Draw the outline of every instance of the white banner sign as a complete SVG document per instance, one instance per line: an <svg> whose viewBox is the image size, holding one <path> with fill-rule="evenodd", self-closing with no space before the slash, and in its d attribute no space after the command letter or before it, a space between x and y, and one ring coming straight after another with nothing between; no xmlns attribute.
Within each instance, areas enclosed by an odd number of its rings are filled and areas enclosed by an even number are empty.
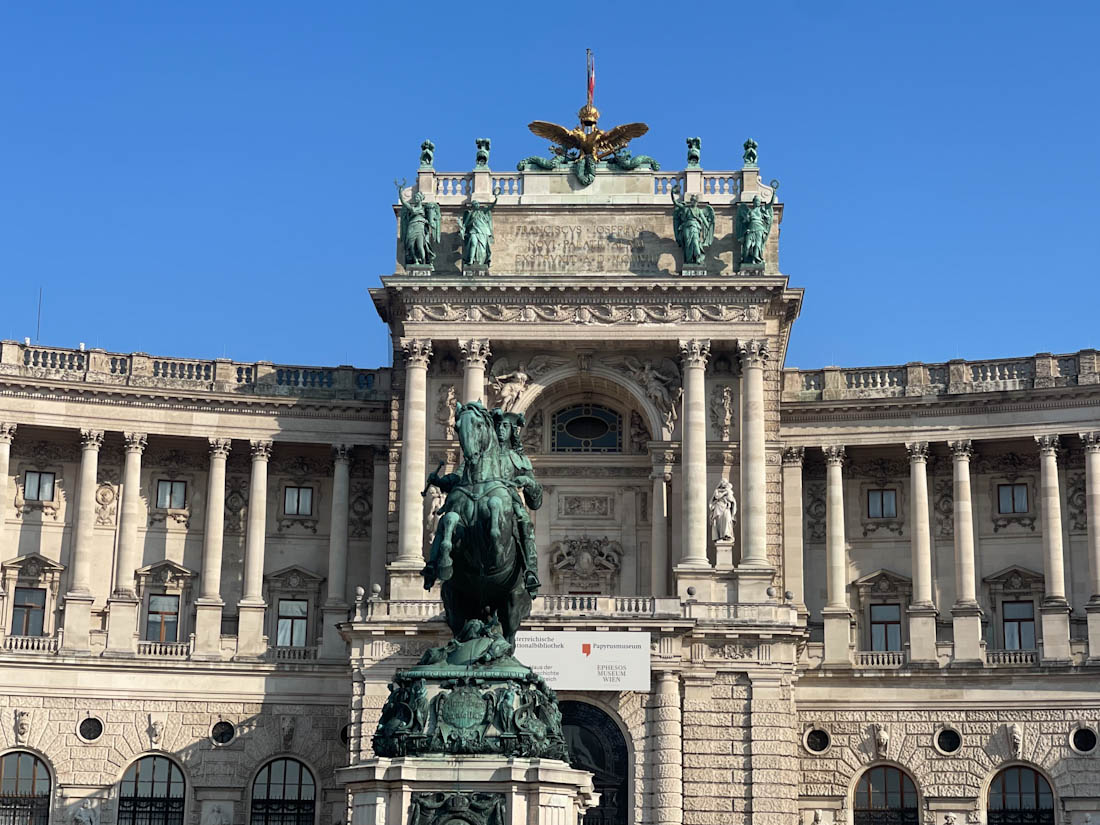
<svg viewBox="0 0 1100 825"><path fill-rule="evenodd" d="M593 690L650 692L650 634L646 632L585 632L541 631L517 633L515 657L543 677L554 690Z"/></svg>

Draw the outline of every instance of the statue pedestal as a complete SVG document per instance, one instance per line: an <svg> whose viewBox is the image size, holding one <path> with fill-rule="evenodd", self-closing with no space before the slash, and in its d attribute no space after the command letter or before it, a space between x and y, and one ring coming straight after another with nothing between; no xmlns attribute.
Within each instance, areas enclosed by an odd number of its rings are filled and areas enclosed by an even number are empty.
<svg viewBox="0 0 1100 825"><path fill-rule="evenodd" d="M485 277L489 275L489 269L487 265L481 264L469 264L463 263L461 266L462 275L466 277Z"/></svg>
<svg viewBox="0 0 1100 825"><path fill-rule="evenodd" d="M598 794L594 793L591 773L571 768L563 761L518 757L484 756L432 756L369 759L355 766L337 769L337 776L351 795L351 825L403 825L411 821L426 825L462 822L480 823L484 825L555 825L578 822L584 812L598 804ZM418 816L410 820L410 810L417 809Z"/></svg>
<svg viewBox="0 0 1100 825"><path fill-rule="evenodd" d="M433 270L433 265L429 264L406 264L405 269L407 274L417 276L427 276L432 274Z"/></svg>
<svg viewBox="0 0 1100 825"><path fill-rule="evenodd" d="M738 265L737 271L741 273L750 274L762 274L765 268L765 263L745 263L743 262Z"/></svg>
<svg viewBox="0 0 1100 825"><path fill-rule="evenodd" d="M707 267L703 264L696 264L684 263L680 274L684 277L699 277L707 275Z"/></svg>

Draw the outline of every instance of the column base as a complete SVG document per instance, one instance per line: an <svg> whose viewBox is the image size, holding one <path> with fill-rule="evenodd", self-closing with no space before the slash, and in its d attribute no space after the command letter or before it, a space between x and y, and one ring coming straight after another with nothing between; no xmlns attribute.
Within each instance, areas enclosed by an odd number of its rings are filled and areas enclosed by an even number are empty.
<svg viewBox="0 0 1100 825"><path fill-rule="evenodd" d="M221 641L221 626L223 611L223 603L220 599L216 600L199 598L196 603L195 638L195 649L191 658L198 660L221 660L223 657Z"/></svg>
<svg viewBox="0 0 1100 825"><path fill-rule="evenodd" d="M718 575L717 571L708 565L685 565L681 564L673 567L673 575L676 585L676 594L681 601L713 602L717 599L716 588Z"/></svg>
<svg viewBox="0 0 1100 825"><path fill-rule="evenodd" d="M953 666L983 667L985 663L985 644L982 638L982 629L981 625L982 611L977 603L971 604L957 604L951 609L953 629Z"/></svg>
<svg viewBox="0 0 1100 825"><path fill-rule="evenodd" d="M1086 605L1088 641L1088 664L1100 665L1100 600L1093 600Z"/></svg>
<svg viewBox="0 0 1100 825"><path fill-rule="evenodd" d="M851 667L851 634L850 630L852 615L850 609L845 606L827 607L822 610L824 625L824 666L843 667Z"/></svg>
<svg viewBox="0 0 1100 825"><path fill-rule="evenodd" d="M63 638L60 653L71 655L90 655L90 612L94 599L93 595L80 593L67 593L65 597L63 628Z"/></svg>
<svg viewBox="0 0 1100 825"><path fill-rule="evenodd" d="M1041 654L1041 660L1044 664L1053 663L1069 663L1071 659L1069 622L1070 608L1065 602L1057 602L1053 601L1040 606L1039 610L1041 618L1043 644Z"/></svg>
<svg viewBox="0 0 1100 825"><path fill-rule="evenodd" d="M341 603L331 603L323 606L321 611L322 619L322 643L320 653L320 658L347 660L348 656L347 644L337 628L338 624L348 621L348 605Z"/></svg>
<svg viewBox="0 0 1100 825"><path fill-rule="evenodd" d="M908 610L909 650L909 663L914 666L921 667L939 667L936 644L936 621L938 612L933 605L913 605Z"/></svg>
<svg viewBox="0 0 1100 825"><path fill-rule="evenodd" d="M735 601L741 603L763 603L776 600L773 596L769 596L767 591L773 585L775 570L768 567L747 566L743 564L737 567L734 572L735 586Z"/></svg>
<svg viewBox="0 0 1100 825"><path fill-rule="evenodd" d="M246 602L242 601L238 605L239 616L236 658L255 659L263 657L267 650L267 638L264 634L264 622L266 607L265 602Z"/></svg>
<svg viewBox="0 0 1100 825"><path fill-rule="evenodd" d="M429 600L433 598L438 598L438 591L434 597L430 591L426 591L423 586L424 582L420 572L424 566L423 561L417 560L411 563L400 561L395 561L387 566L387 576L389 584L389 599L394 600Z"/></svg>
<svg viewBox="0 0 1100 825"><path fill-rule="evenodd" d="M108 623L107 646L104 655L126 657L136 655L136 641L138 633L138 615L140 603L135 596L123 595L114 595L108 599Z"/></svg>

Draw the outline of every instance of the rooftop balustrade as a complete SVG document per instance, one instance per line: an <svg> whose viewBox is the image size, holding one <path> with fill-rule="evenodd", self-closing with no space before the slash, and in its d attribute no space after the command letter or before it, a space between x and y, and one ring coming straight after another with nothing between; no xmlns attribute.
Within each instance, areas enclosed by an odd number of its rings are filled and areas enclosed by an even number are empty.
<svg viewBox="0 0 1100 825"><path fill-rule="evenodd" d="M1042 353L1032 357L978 361L959 360L936 364L914 363L896 366L844 368L828 367L817 370L784 369L782 401L793 402L938 397L972 393L1039 389L1100 384L1100 354L1095 350L1083 350L1076 353L1057 355Z"/></svg>
<svg viewBox="0 0 1100 825"><path fill-rule="evenodd" d="M218 394L245 395L257 397L305 397L359 400L388 399L391 373L388 369L364 370L349 366L323 367L272 364L268 362L241 363L225 359L201 360L152 356L142 353L110 353L103 350L88 350L45 347L3 340L0 344L0 378L8 376L85 384L135 387Z"/></svg>

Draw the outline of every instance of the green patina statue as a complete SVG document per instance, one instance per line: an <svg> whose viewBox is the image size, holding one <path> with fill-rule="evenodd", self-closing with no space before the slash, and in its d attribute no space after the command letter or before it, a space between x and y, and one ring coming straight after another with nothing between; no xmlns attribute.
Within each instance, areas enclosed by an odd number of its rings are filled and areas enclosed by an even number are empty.
<svg viewBox="0 0 1100 825"><path fill-rule="evenodd" d="M462 241L462 258L464 265L489 268L491 261L491 247L493 240L493 219L492 212L499 198L499 191L494 191L494 200L486 205L474 199L459 220L459 234Z"/></svg>
<svg viewBox="0 0 1100 825"><path fill-rule="evenodd" d="M683 258L686 265L703 265L706 253L713 242L716 221L713 206L700 202L696 194L686 200L682 198L678 201L675 196L679 193L679 187L674 187L670 193L673 205L673 228L674 236L683 253Z"/></svg>
<svg viewBox="0 0 1100 825"><path fill-rule="evenodd" d="M562 156L558 155L553 155L548 158L537 156L529 156L522 159L517 163L517 171L523 172L529 169L552 170L556 169L562 166L566 163L566 159Z"/></svg>
<svg viewBox="0 0 1100 825"><path fill-rule="evenodd" d="M687 148L687 167L692 168L696 168L700 166L701 156L701 139L697 137L686 138Z"/></svg>
<svg viewBox="0 0 1100 825"><path fill-rule="evenodd" d="M606 161L608 168L617 169L624 171L631 171L643 166L647 166L653 171L660 171L660 165L655 159L647 155L634 155L627 149L622 149L614 155L610 157Z"/></svg>
<svg viewBox="0 0 1100 825"><path fill-rule="evenodd" d="M772 197L766 205L761 202L759 195L754 196L751 204L742 203L738 207L736 226L736 236L741 245L741 254L740 261L742 265L757 266L763 265L766 246L773 220L776 191L779 185L778 181L772 180Z"/></svg>
<svg viewBox="0 0 1100 825"><path fill-rule="evenodd" d="M420 165L420 169L433 169L435 144L430 140L426 140L421 144Z"/></svg>
<svg viewBox="0 0 1100 825"><path fill-rule="evenodd" d="M758 146L757 142L750 137L743 143L743 158L744 166L749 167L753 167L757 166L758 156L757 150Z"/></svg>
<svg viewBox="0 0 1100 825"><path fill-rule="evenodd" d="M400 218L400 236L404 254L404 265L430 266L436 257L435 246L440 242L441 213L438 204L425 201L423 195L418 191L406 202L403 197L403 191L407 182L398 183L395 179L398 195L398 200L401 205Z"/></svg>
<svg viewBox="0 0 1100 825"><path fill-rule="evenodd" d="M475 141L476 146L475 165L474 169L489 169L489 157L491 142L489 138L477 138Z"/></svg>
<svg viewBox="0 0 1100 825"><path fill-rule="evenodd" d="M539 588L533 526L527 508L538 509L542 503L542 486L533 478L531 462L523 452L520 430L524 422L522 414L486 409L480 402L456 405L455 424L464 459L458 472L441 476L433 472L427 481L447 493L428 562L422 572L427 590L442 580L441 595L453 638L444 645L426 650L417 666L396 673L373 740L374 752L386 757L426 754L481 754L566 759L567 753L556 695L540 677L513 657L515 636ZM426 815L439 800L434 798L420 815Z"/></svg>

